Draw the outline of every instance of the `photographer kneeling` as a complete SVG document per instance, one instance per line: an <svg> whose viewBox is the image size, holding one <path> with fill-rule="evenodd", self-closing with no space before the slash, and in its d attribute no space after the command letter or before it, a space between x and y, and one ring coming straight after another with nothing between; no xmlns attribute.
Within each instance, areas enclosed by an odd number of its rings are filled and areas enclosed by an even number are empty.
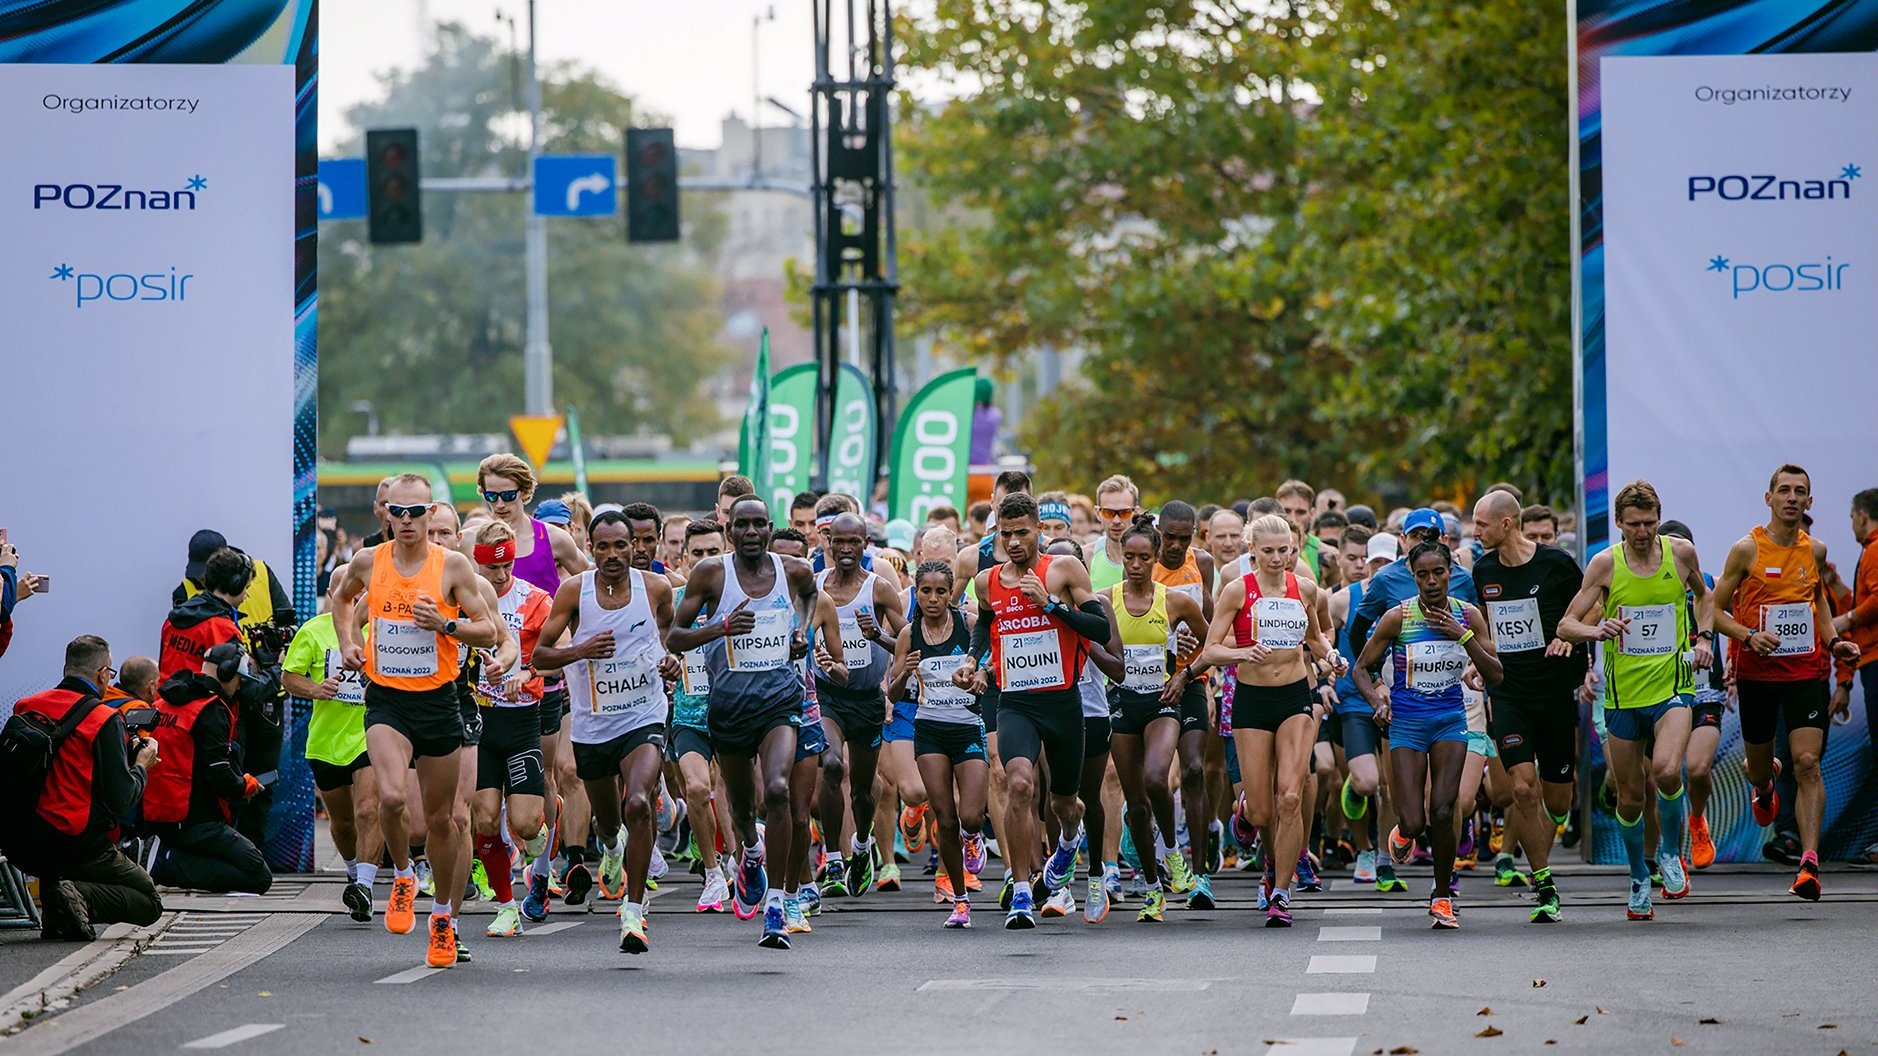
<svg viewBox="0 0 1878 1056"><path fill-rule="evenodd" d="M261 790L261 782L242 772L235 740L237 701L265 689L262 681L241 673L245 654L237 642L223 642L206 650L199 671L178 671L158 690L156 738L167 765L151 776L143 797L143 830L159 839L150 873L159 884L217 892L266 893L273 877L261 852L232 826L236 808Z"/></svg>

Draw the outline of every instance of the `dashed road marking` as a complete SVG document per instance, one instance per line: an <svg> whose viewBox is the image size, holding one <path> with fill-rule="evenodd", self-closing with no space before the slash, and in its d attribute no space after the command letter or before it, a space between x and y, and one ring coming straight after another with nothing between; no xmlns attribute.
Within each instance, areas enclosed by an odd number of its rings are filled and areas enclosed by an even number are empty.
<svg viewBox="0 0 1878 1056"><path fill-rule="evenodd" d="M1318 942L1346 942L1381 941L1381 926L1324 926L1319 929Z"/></svg>
<svg viewBox="0 0 1878 1056"><path fill-rule="evenodd" d="M1377 959L1375 955L1312 955L1306 970L1306 974L1368 974L1375 972Z"/></svg>
<svg viewBox="0 0 1878 1056"><path fill-rule="evenodd" d="M251 1023L186 1043L181 1047L185 1049L220 1049L256 1037L264 1035L283 1028L284 1024L275 1023L271 1024Z"/></svg>
<svg viewBox="0 0 1878 1056"><path fill-rule="evenodd" d="M1361 1015L1367 1013L1370 993L1327 992L1323 993L1299 993L1295 998L1290 1015Z"/></svg>

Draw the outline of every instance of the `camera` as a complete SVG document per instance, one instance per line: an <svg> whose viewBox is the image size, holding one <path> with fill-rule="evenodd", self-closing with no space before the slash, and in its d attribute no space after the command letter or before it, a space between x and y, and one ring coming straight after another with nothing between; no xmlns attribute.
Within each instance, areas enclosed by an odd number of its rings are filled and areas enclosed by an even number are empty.
<svg viewBox="0 0 1878 1056"><path fill-rule="evenodd" d="M136 737L153 733L158 724L159 715L154 707L143 706L139 707L126 707L119 712L133 745Z"/></svg>

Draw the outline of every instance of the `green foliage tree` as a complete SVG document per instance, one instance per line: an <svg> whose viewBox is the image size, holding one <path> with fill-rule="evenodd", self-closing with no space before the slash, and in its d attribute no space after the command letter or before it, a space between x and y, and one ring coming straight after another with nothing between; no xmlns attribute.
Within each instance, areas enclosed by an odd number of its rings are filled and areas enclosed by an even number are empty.
<svg viewBox="0 0 1878 1056"><path fill-rule="evenodd" d="M1045 345L1084 350L1083 377L1030 414L1024 435L1046 478L1086 485L1112 471L1133 473L1154 497L1265 494L1283 477L1299 475L1351 491L1464 489L1481 473L1526 480L1563 495L1571 477L1564 71L1549 10L1500 0L1471 0L1408 15L1385 3L1285 3L978 0L937 6L902 23L908 78L961 90L944 104L905 103L900 143L910 181L969 220L908 231L902 262L909 329L928 329L968 356L1002 364Z"/></svg>
<svg viewBox="0 0 1878 1056"><path fill-rule="evenodd" d="M525 334L524 227L527 204L521 194L426 194L424 240L420 245L372 247L362 221L323 224L320 248L320 403L322 455L337 458L365 422L347 408L356 400L371 399L388 429L406 432L506 432L508 415L522 412L522 352ZM722 239L722 216L687 198L685 245L628 246L619 219L555 220L548 224L549 298L556 402L577 407L588 434L665 433L681 446L721 425L701 385L735 355L717 342L719 289L708 266ZM491 40L444 23L424 67L385 75L383 100L354 107L347 114L352 129L407 125L418 127L425 176L519 175L526 167L526 119L512 88L510 56ZM543 78L545 151L617 153L635 113L631 100L591 70L562 64ZM360 137L340 147L343 154L361 154Z"/></svg>

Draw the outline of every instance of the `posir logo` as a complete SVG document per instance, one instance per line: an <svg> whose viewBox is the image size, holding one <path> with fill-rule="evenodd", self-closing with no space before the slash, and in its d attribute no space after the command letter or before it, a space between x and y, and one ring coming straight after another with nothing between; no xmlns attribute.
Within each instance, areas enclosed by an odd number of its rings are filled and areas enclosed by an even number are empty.
<svg viewBox="0 0 1878 1056"><path fill-rule="evenodd" d="M1761 264L1734 261L1718 253L1707 262L1705 271L1729 276L1731 285L1731 299L1739 299L1746 295L1821 292L1836 292L1844 289L1844 273L1852 265L1848 262L1838 262L1830 255L1817 262L1776 262Z"/></svg>
<svg viewBox="0 0 1878 1056"><path fill-rule="evenodd" d="M133 273L126 271L83 271L69 264L61 263L53 268L49 277L51 281L71 285L74 308L82 308L95 302L114 303L152 303L175 304L187 301L189 280L196 277L171 265L167 270Z"/></svg>
<svg viewBox="0 0 1878 1056"><path fill-rule="evenodd" d="M1852 182L1862 177L1862 167L1849 163L1843 166L1836 177L1821 179L1800 178L1775 174L1698 174L1687 177L1686 196L1688 201L1713 200L1736 202L1834 201L1851 199Z"/></svg>
<svg viewBox="0 0 1878 1056"><path fill-rule="evenodd" d="M181 187L173 190L156 188L131 188L119 183L40 183L33 186L33 209L63 209L83 211L125 211L129 212L196 211L199 193L206 189L206 178L197 174L188 178Z"/></svg>

